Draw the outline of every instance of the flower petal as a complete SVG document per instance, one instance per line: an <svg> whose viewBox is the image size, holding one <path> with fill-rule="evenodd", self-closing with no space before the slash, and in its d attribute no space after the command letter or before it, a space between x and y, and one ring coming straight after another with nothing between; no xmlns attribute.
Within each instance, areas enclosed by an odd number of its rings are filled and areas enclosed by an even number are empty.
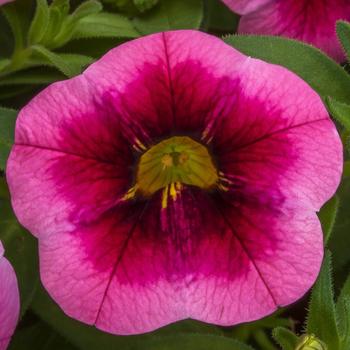
<svg viewBox="0 0 350 350"><path fill-rule="evenodd" d="M5 350L8 344L15 329L18 320L20 304L19 306L19 293L16 276L14 271L8 260L3 256L4 250L2 245L0 241L0 350Z"/></svg>
<svg viewBox="0 0 350 350"><path fill-rule="evenodd" d="M272 0L222 0L231 10L241 15L243 15L254 11L258 9L267 3L271 1Z"/></svg>
<svg viewBox="0 0 350 350"><path fill-rule="evenodd" d="M283 68L275 65L267 65L260 60L251 59L241 71L239 85L232 92L235 97L233 107L217 124L213 132L213 153L219 155L219 168L232 183L233 192L242 191L245 195L258 197L262 200L274 200L280 204L287 201L289 205L304 207L318 210L334 193L340 181L342 170L342 144L337 131L319 97L308 85L295 75Z"/></svg>
<svg viewBox="0 0 350 350"><path fill-rule="evenodd" d="M105 220L79 226L75 231L45 238L40 241L42 279L49 292L69 315L109 332L120 334L140 333L152 330L166 324L189 317L222 325L228 325L260 318L274 311L276 307L286 305L301 297L313 283L318 273L322 257L322 232L316 215L266 209L253 203L237 202L234 206L222 204L221 198L211 199L196 189L185 189L176 202L169 203L167 210L162 210L159 195L148 203L137 204L133 210L120 208L108 214Z"/></svg>
<svg viewBox="0 0 350 350"><path fill-rule="evenodd" d="M238 30L241 33L250 33L274 35L280 35L300 40L318 47L339 62L344 60L344 54L337 39L335 25L337 20L350 20L350 3L346 0L327 0L323 1L315 0L292 0L276 1L270 1L270 2L255 12L249 13L241 18Z"/></svg>

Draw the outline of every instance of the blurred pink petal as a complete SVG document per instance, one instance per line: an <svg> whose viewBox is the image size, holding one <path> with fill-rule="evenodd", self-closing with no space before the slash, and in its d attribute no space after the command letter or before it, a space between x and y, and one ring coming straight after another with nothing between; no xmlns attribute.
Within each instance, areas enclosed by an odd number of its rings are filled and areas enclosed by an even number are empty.
<svg viewBox="0 0 350 350"><path fill-rule="evenodd" d="M246 57L215 37L195 31L177 31L152 35L123 44L112 50L78 77L53 84L38 95L21 111L17 122L15 144L8 162L7 175L15 211L21 223L39 238L42 281L51 295L68 315L106 331L118 334L143 333L184 318L192 318L221 325L230 325L260 318L300 298L316 280L323 254L322 232L315 212L333 195L339 183L342 169L342 145L336 130L319 97L305 82L284 68ZM164 188L150 195L137 192L131 197L125 196L133 185L141 156L161 140L167 140L175 135L188 137L207 148L215 160L219 179L213 188L207 189L185 183L164 202Z"/></svg>
<svg viewBox="0 0 350 350"><path fill-rule="evenodd" d="M0 6L10 2L15 1L13 0L0 0Z"/></svg>
<svg viewBox="0 0 350 350"><path fill-rule="evenodd" d="M266 4L260 4L260 1L237 0L225 1L225 3L234 11L244 15L241 19L238 29L239 33L244 33L274 35L283 36L300 40L313 45L319 48L340 63L345 57L336 35L336 20L345 20L350 21L350 0L282 0L284 1L275 0L265 1ZM247 5L251 11L242 11L242 7L244 10Z"/></svg>
<svg viewBox="0 0 350 350"><path fill-rule="evenodd" d="M231 10L241 15L249 13L254 11L267 3L271 1L272 0L222 0Z"/></svg>
<svg viewBox="0 0 350 350"><path fill-rule="evenodd" d="M5 350L7 347L12 335L13 334L18 320L20 304L19 306L19 294L17 280L15 273L12 267L8 261L3 255L4 250L2 245L0 241L0 350Z"/></svg>

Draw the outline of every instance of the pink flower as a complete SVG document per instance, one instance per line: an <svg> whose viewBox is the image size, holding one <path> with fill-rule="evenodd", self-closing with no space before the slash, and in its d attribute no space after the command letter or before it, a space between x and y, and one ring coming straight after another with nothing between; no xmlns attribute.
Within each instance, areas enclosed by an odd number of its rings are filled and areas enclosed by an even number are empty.
<svg viewBox="0 0 350 350"><path fill-rule="evenodd" d="M280 35L300 40L313 45L321 49L336 60L340 62L346 58L337 39L336 32L336 21L341 19L350 21L350 0L254 0L222 0L231 10L243 15L240 21L238 32L244 33L276 35Z"/></svg>
<svg viewBox="0 0 350 350"><path fill-rule="evenodd" d="M7 259L3 256L4 252L4 249L0 241L0 350L6 349L17 324L19 313L19 294L16 276L14 271Z"/></svg>
<svg viewBox="0 0 350 350"><path fill-rule="evenodd" d="M19 114L14 146L8 162L7 173L14 208L19 219L39 239L42 281L51 295L68 315L106 331L118 334L142 333L181 319L192 318L222 325L231 325L260 318L300 298L312 285L318 273L323 254L322 233L316 212L333 194L339 183L342 166L342 147L338 134L319 97L305 82L284 68L244 56L217 38L200 32L183 30L152 35L123 44L112 50L78 77L51 85L32 100Z"/></svg>

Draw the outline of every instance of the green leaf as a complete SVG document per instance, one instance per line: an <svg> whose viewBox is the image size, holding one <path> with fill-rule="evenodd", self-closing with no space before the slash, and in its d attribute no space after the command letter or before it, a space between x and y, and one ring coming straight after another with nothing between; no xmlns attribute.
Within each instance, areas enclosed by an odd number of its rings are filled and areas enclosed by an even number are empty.
<svg viewBox="0 0 350 350"><path fill-rule="evenodd" d="M158 0L133 0L133 2L138 10L142 12L146 11L150 9L154 6L160 1Z"/></svg>
<svg viewBox="0 0 350 350"><path fill-rule="evenodd" d="M298 75L310 85L324 99L329 96L341 102L350 103L350 75L339 65L319 50L311 46L295 40L278 37L268 36L242 35L231 35L224 38L225 42L247 55L267 61L272 63L281 65L289 69Z"/></svg>
<svg viewBox="0 0 350 350"><path fill-rule="evenodd" d="M341 124L348 130L350 130L350 105L345 103L339 102L336 100L329 97L326 99L326 103L329 111L334 118L336 120Z"/></svg>
<svg viewBox="0 0 350 350"><path fill-rule="evenodd" d="M348 160L344 162L343 173L343 177L350 177L350 161Z"/></svg>
<svg viewBox="0 0 350 350"><path fill-rule="evenodd" d="M59 308L51 299L43 288L39 288L31 305L33 311L59 333L80 349L89 350L114 349L133 350L141 350L172 349L175 345L183 350L202 349L239 350L253 350L249 347L238 343L222 336L219 328L214 326L195 321L187 320L170 325L154 332L141 335L129 336L117 336L106 333L68 317ZM192 333L197 333L193 336L192 337Z"/></svg>
<svg viewBox="0 0 350 350"><path fill-rule="evenodd" d="M49 7L46 0L36 0L36 9L35 14L30 27L28 35L28 41L29 45L39 43L44 36L48 28L50 16L49 11Z"/></svg>
<svg viewBox="0 0 350 350"><path fill-rule="evenodd" d="M7 194L0 196L0 238L5 248L5 256L9 259L15 270L19 284L21 307L21 315L23 315L29 306L37 288L39 279L38 273L37 248L36 239L29 233L22 228L18 222L12 210L5 181L2 177L0 180L1 192Z"/></svg>
<svg viewBox="0 0 350 350"><path fill-rule="evenodd" d="M298 336L286 328L282 327L278 327L273 330L272 335L277 344L281 346L283 350L295 350L296 345L297 345L299 340Z"/></svg>
<svg viewBox="0 0 350 350"><path fill-rule="evenodd" d="M99 13L102 9L102 5L98 1L92 0L88 0L79 5L73 13L64 20L61 26L61 29L54 39L50 42L50 48L57 48L62 46L71 40L74 34L76 27L80 20L88 16Z"/></svg>
<svg viewBox="0 0 350 350"><path fill-rule="evenodd" d="M41 68L24 71L17 72L0 79L0 86L23 85L46 85L56 81L66 79L64 75L55 70L54 71L43 69L43 67L39 67Z"/></svg>
<svg viewBox="0 0 350 350"><path fill-rule="evenodd" d="M0 59L0 71L10 64L11 61L8 59Z"/></svg>
<svg viewBox="0 0 350 350"><path fill-rule="evenodd" d="M339 325L339 331L342 338L349 338L348 341L350 341L350 274L349 274L342 288L337 301L336 305L336 309L338 317Z"/></svg>
<svg viewBox="0 0 350 350"><path fill-rule="evenodd" d="M323 232L324 236L324 244L326 245L329 239L333 229L337 214L339 206L339 197L336 195L330 199L321 209L318 215L321 222Z"/></svg>
<svg viewBox="0 0 350 350"><path fill-rule="evenodd" d="M9 153L13 143L14 137L15 124L17 115L17 111L11 109L5 108L0 107L0 170L4 170Z"/></svg>
<svg viewBox="0 0 350 350"><path fill-rule="evenodd" d="M42 64L47 64L47 65L56 67L60 71L68 77L72 77L81 73L83 69L89 64L92 63L93 59L87 56L74 54L58 54L51 51L42 46L36 45L32 47L32 48L35 53L39 56L39 58L43 59Z"/></svg>
<svg viewBox="0 0 350 350"><path fill-rule="evenodd" d="M71 39L93 38L104 37L118 37L135 38L140 35L135 29L131 21L125 17L119 14L105 13L98 13L86 17L80 20L77 24L74 32Z"/></svg>
<svg viewBox="0 0 350 350"><path fill-rule="evenodd" d="M340 349L349 349L350 347L350 297L349 295L345 295L338 299L337 306L337 312L339 329L340 337L340 345L341 343Z"/></svg>
<svg viewBox="0 0 350 350"><path fill-rule="evenodd" d="M201 0L188 0L184 1L164 0L160 0L159 4L145 14L134 19L134 24L137 30L138 30L143 34L147 34L176 29L195 29L199 28L203 17L203 4Z"/></svg>
<svg viewBox="0 0 350 350"><path fill-rule="evenodd" d="M222 1L214 0L207 0L204 2L205 6L205 16L204 20L203 27L208 29L209 31L214 32L219 34L230 33L236 32L238 25L240 16L235 13L228 8Z"/></svg>
<svg viewBox="0 0 350 350"><path fill-rule="evenodd" d="M32 1L15 1L4 6L0 9L9 23L15 42L14 49L15 54L22 49L26 45L25 39L27 35L30 23L28 13L31 13L31 9Z"/></svg>
<svg viewBox="0 0 350 350"><path fill-rule="evenodd" d="M45 323L39 320L34 324L16 331L12 339L8 350L26 350L30 349L35 350L64 350L76 350L77 348L72 345L68 342Z"/></svg>
<svg viewBox="0 0 350 350"><path fill-rule="evenodd" d="M74 21L77 21L87 16L98 13L98 12L102 11L102 6L99 1L93 0L89 0L84 2L76 8L76 9L72 14L71 16Z"/></svg>
<svg viewBox="0 0 350 350"><path fill-rule="evenodd" d="M336 26L337 35L346 54L348 61L350 61L350 23L345 21L337 21Z"/></svg>
<svg viewBox="0 0 350 350"><path fill-rule="evenodd" d="M336 311L335 307L332 280L331 255L328 251L326 254L322 266L320 274L312 291L306 328L308 334L314 334L321 340L326 343L330 350L340 350L338 329L336 319Z"/></svg>

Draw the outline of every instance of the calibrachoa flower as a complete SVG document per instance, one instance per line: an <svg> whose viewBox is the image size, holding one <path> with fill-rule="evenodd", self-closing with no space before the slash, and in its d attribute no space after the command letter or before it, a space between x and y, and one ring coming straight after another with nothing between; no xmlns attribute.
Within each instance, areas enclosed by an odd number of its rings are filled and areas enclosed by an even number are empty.
<svg viewBox="0 0 350 350"><path fill-rule="evenodd" d="M0 350L6 349L17 324L19 313L19 294L16 276L14 271L12 267L8 261L3 255L4 253L4 249L0 241Z"/></svg>
<svg viewBox="0 0 350 350"><path fill-rule="evenodd" d="M344 54L337 39L336 32L336 21L341 19L350 21L350 0L275 0L222 0L228 7L239 14L243 15L240 21L238 31L241 33L251 33L275 35L280 35L301 40L319 48L338 61L344 60Z"/></svg>
<svg viewBox="0 0 350 350"><path fill-rule="evenodd" d="M191 318L222 325L230 325L259 318L300 298L315 281L323 255L322 232L315 212L334 192L339 182L342 165L342 146L335 128L317 94L304 82L286 69L244 56L215 37L195 31L176 31L152 35L123 44L112 50L78 77L51 85L37 96L20 112L16 127L15 143L6 169L14 208L21 222L39 238L42 281L51 295L68 315L107 331L119 334L146 332L174 321Z"/></svg>

